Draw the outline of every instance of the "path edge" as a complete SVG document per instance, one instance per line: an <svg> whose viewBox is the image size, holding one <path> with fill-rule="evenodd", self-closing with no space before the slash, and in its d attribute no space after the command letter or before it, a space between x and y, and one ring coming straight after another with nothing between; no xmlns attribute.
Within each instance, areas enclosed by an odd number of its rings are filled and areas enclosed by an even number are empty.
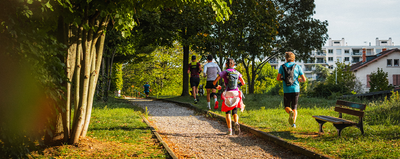
<svg viewBox="0 0 400 159"><path fill-rule="evenodd" d="M156 137L159 142L162 143L162 144L167 151L171 158L175 159L179 159L178 158L172 150L171 150L166 142L164 142L162 138L159 134L146 118L142 115L141 116L143 120L148 126L151 130L152 132Z"/></svg>
<svg viewBox="0 0 400 159"><path fill-rule="evenodd" d="M295 152L300 153L306 156L317 159L332 159L332 158L315 152L296 145L288 142L279 137L273 135L244 124L240 124L240 129L249 132L265 140L271 141L282 147L287 148ZM180 105L208 115L211 117L215 118L224 122L226 122L225 117L221 115L215 113L211 111L203 110L189 103L187 103L165 99L155 98L149 97L150 99L163 101L175 103Z"/></svg>

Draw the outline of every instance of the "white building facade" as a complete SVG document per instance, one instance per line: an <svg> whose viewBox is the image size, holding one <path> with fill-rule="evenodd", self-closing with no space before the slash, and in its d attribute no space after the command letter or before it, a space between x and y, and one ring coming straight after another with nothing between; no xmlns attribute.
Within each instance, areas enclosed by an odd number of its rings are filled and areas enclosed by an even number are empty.
<svg viewBox="0 0 400 159"><path fill-rule="evenodd" d="M302 67L306 77L311 80L315 80L317 75L312 74L312 71L315 70L315 65L319 64L323 65L327 67L332 71L336 66L336 61L343 62L347 64L354 64L362 61L362 55L364 51L367 56L375 55L383 51L387 50L396 49L400 48L400 45L395 45L391 38L384 40L375 39L375 46L373 46L369 43L363 46L348 46L343 37L341 40L332 40L330 37L326 46L323 46L320 51L316 50L311 52L311 58L306 61L296 61L296 64ZM270 62L271 66L276 69L279 69L280 65L285 63L285 59L272 59Z"/></svg>

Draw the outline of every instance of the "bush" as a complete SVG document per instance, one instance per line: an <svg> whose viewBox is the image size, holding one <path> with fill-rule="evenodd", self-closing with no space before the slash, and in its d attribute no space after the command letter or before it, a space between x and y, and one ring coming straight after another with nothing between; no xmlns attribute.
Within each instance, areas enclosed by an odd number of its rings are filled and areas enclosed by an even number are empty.
<svg viewBox="0 0 400 159"><path fill-rule="evenodd" d="M338 83L340 84L331 84L319 83L314 89L314 90L311 94L312 96L317 97L328 97L335 98L344 94L350 94L351 92L345 85Z"/></svg>

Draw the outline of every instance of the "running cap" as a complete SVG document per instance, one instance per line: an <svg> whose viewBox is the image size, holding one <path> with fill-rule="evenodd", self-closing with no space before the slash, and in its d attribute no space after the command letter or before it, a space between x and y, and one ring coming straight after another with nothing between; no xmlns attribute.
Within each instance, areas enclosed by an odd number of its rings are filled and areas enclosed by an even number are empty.
<svg viewBox="0 0 400 159"><path fill-rule="evenodd" d="M196 56L194 54L191 59L194 60L196 59Z"/></svg>

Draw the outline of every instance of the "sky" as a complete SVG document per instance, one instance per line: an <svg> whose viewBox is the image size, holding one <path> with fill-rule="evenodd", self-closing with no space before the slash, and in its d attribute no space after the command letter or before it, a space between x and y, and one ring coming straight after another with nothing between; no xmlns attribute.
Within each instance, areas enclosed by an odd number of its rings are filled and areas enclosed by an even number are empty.
<svg viewBox="0 0 400 159"><path fill-rule="evenodd" d="M334 40L341 40L343 37L348 46L356 46L369 45L370 41L372 46L375 46L375 41L377 37L381 40L388 40L390 36L395 45L400 45L400 0L315 0L316 7L315 9L316 13L313 17L322 21L327 20L329 24L328 27L328 36Z"/></svg>

